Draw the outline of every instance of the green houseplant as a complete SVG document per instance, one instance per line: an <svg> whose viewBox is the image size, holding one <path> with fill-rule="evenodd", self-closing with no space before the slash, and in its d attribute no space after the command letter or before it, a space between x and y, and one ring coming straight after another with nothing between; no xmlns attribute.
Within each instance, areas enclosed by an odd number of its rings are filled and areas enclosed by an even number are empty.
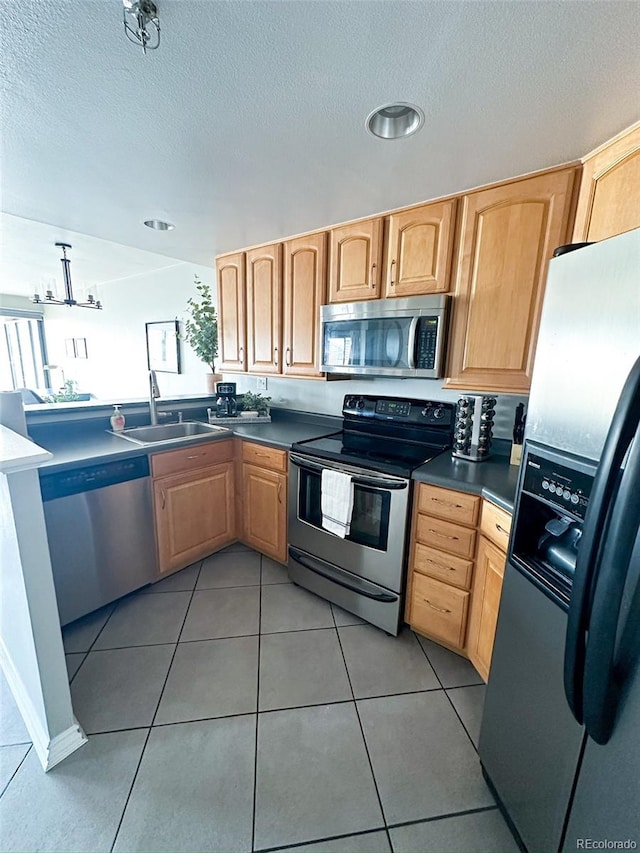
<svg viewBox="0 0 640 853"><path fill-rule="evenodd" d="M218 355L218 326L216 310L212 302L210 285L204 284L196 274L194 280L200 299L190 297L187 301L190 316L184 323L184 338L194 351L198 358L211 368L212 374L207 377L210 384L209 392L214 393L216 379L222 377L216 377L215 362Z"/></svg>
<svg viewBox="0 0 640 853"><path fill-rule="evenodd" d="M246 412L252 411L256 411L259 416L265 416L269 414L269 405L271 401L271 397L264 397L260 394L255 394L251 392L245 392L242 398L242 410Z"/></svg>

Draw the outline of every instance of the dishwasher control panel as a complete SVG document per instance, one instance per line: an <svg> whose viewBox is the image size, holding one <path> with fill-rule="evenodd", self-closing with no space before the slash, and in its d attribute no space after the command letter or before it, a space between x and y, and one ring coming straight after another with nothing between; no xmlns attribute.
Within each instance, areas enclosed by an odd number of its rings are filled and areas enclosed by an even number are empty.
<svg viewBox="0 0 640 853"><path fill-rule="evenodd" d="M149 476L149 463L147 455L143 455L100 464L88 465L52 473L46 473L46 469L40 473L40 484L43 501L48 501L134 480Z"/></svg>

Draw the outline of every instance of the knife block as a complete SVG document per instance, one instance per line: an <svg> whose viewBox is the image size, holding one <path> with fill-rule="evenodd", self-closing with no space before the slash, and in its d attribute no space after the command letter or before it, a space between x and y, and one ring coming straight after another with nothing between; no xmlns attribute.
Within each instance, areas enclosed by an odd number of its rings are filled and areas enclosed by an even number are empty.
<svg viewBox="0 0 640 853"><path fill-rule="evenodd" d="M490 451L495 413L496 397L483 395L475 396L464 395L457 401L454 431L453 456L475 462L482 462L491 456Z"/></svg>

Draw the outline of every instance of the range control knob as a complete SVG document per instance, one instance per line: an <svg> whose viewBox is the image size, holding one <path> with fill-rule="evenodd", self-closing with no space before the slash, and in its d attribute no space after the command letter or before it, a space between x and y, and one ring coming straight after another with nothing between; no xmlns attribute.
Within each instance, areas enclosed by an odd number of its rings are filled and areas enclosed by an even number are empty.
<svg viewBox="0 0 640 853"><path fill-rule="evenodd" d="M434 411L433 414L434 418L438 419L442 419L445 415L445 411L442 407L438 406Z"/></svg>
<svg viewBox="0 0 640 853"><path fill-rule="evenodd" d="M349 408L354 408L355 406L355 399L352 397L348 397L346 400L346 407Z"/></svg>
<svg viewBox="0 0 640 853"><path fill-rule="evenodd" d="M357 402L357 408L360 409L364 409L365 405L365 402L363 398L360 398Z"/></svg>
<svg viewBox="0 0 640 853"><path fill-rule="evenodd" d="M421 412L421 415L426 418L430 417L432 414L432 407L428 406L424 408L423 408Z"/></svg>

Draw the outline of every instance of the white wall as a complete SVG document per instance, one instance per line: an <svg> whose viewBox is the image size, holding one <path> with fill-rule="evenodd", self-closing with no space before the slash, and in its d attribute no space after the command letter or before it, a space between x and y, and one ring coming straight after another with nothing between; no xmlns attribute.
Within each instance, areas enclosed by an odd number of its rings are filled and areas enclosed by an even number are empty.
<svg viewBox="0 0 640 853"><path fill-rule="evenodd" d="M173 266L150 273L145 273L100 285L99 296L104 306L103 311L45 305L45 329L49 362L62 368L65 379L77 380L80 389L105 399L121 399L147 397L148 389L145 323L178 319L182 324L187 315L187 298L198 296L194 282L195 273L205 283L211 285L214 303L217 297L214 268L179 262ZM162 396L206 393L206 373L211 371L195 355L187 343L181 340L182 374L159 373L158 380ZM65 342L69 338L86 338L88 359L69 358L66 354ZM61 384L61 371L54 371L52 381Z"/></svg>
<svg viewBox="0 0 640 853"><path fill-rule="evenodd" d="M340 416L343 398L347 394L376 394L446 401L455 403L462 392L443 389L441 380L407 379L362 379L338 381L324 381L302 380L269 377L267 390L259 392L272 398L272 405ZM497 395L497 400L494 436L511 440L516 405L521 401L527 404L528 398L511 395ZM238 393L250 390L256 392L256 378L243 375L225 374L225 380L237 382Z"/></svg>

